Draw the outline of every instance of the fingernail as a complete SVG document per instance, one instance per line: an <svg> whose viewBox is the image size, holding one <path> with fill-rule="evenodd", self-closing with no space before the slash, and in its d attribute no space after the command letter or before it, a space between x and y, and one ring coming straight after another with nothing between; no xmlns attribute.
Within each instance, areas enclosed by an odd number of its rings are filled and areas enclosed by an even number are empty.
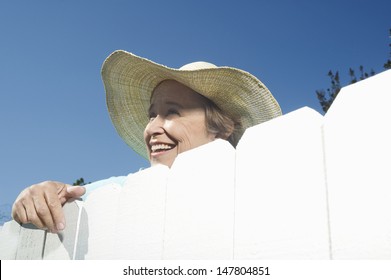
<svg viewBox="0 0 391 280"><path fill-rule="evenodd" d="M64 230L65 227L63 223L58 223L57 226L57 230L60 231Z"/></svg>

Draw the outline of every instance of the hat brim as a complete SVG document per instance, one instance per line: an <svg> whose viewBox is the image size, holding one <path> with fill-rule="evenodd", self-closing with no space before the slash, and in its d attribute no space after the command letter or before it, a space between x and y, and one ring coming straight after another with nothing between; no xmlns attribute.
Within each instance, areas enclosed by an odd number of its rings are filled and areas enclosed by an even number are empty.
<svg viewBox="0 0 391 280"><path fill-rule="evenodd" d="M118 133L125 142L140 155L147 159L149 158L143 136L144 130L149 121L148 112L151 96L156 86L163 81L171 79L178 81L214 102L220 109L227 113L235 120L240 120L242 126L241 130L236 132L241 136L247 128L266 121L281 115L281 110L277 102L264 84L251 74L238 69L227 67L222 67L192 70L183 70L171 68L156 63L128 52L119 50L112 53L103 64L101 72L106 94L106 101L111 119Z"/></svg>

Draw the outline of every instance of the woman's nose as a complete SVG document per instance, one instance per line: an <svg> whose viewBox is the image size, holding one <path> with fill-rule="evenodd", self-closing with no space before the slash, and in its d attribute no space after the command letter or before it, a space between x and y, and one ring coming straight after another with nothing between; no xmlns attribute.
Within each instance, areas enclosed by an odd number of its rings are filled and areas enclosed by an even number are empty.
<svg viewBox="0 0 391 280"><path fill-rule="evenodd" d="M164 126L164 119L159 115L150 120L150 121L146 127L146 133L149 135L156 135L164 133L163 124Z"/></svg>

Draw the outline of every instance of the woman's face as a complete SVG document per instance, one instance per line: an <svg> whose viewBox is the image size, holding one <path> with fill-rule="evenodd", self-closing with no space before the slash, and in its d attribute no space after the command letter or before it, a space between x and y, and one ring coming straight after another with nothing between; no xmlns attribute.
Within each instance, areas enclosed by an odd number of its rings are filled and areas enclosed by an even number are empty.
<svg viewBox="0 0 391 280"><path fill-rule="evenodd" d="M153 93L149 110L149 114L150 120L144 132L144 137L149 154L151 165L163 164L170 168L178 154L215 140L215 135L207 132L205 112L204 105L206 101L205 98L186 86L174 80L166 80L159 84L155 89Z"/></svg>

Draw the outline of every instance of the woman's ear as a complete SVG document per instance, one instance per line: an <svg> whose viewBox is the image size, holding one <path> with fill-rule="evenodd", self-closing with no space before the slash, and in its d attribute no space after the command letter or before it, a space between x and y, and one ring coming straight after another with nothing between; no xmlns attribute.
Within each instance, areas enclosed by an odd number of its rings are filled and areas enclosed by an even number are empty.
<svg viewBox="0 0 391 280"><path fill-rule="evenodd" d="M209 132L209 136L208 134L210 140L213 141L216 139L221 138L215 133Z"/></svg>
<svg viewBox="0 0 391 280"><path fill-rule="evenodd" d="M228 127L230 128L226 128L226 130L222 132L220 132L214 137L219 138L225 140L226 140L231 136L234 131L234 127L232 126Z"/></svg>

